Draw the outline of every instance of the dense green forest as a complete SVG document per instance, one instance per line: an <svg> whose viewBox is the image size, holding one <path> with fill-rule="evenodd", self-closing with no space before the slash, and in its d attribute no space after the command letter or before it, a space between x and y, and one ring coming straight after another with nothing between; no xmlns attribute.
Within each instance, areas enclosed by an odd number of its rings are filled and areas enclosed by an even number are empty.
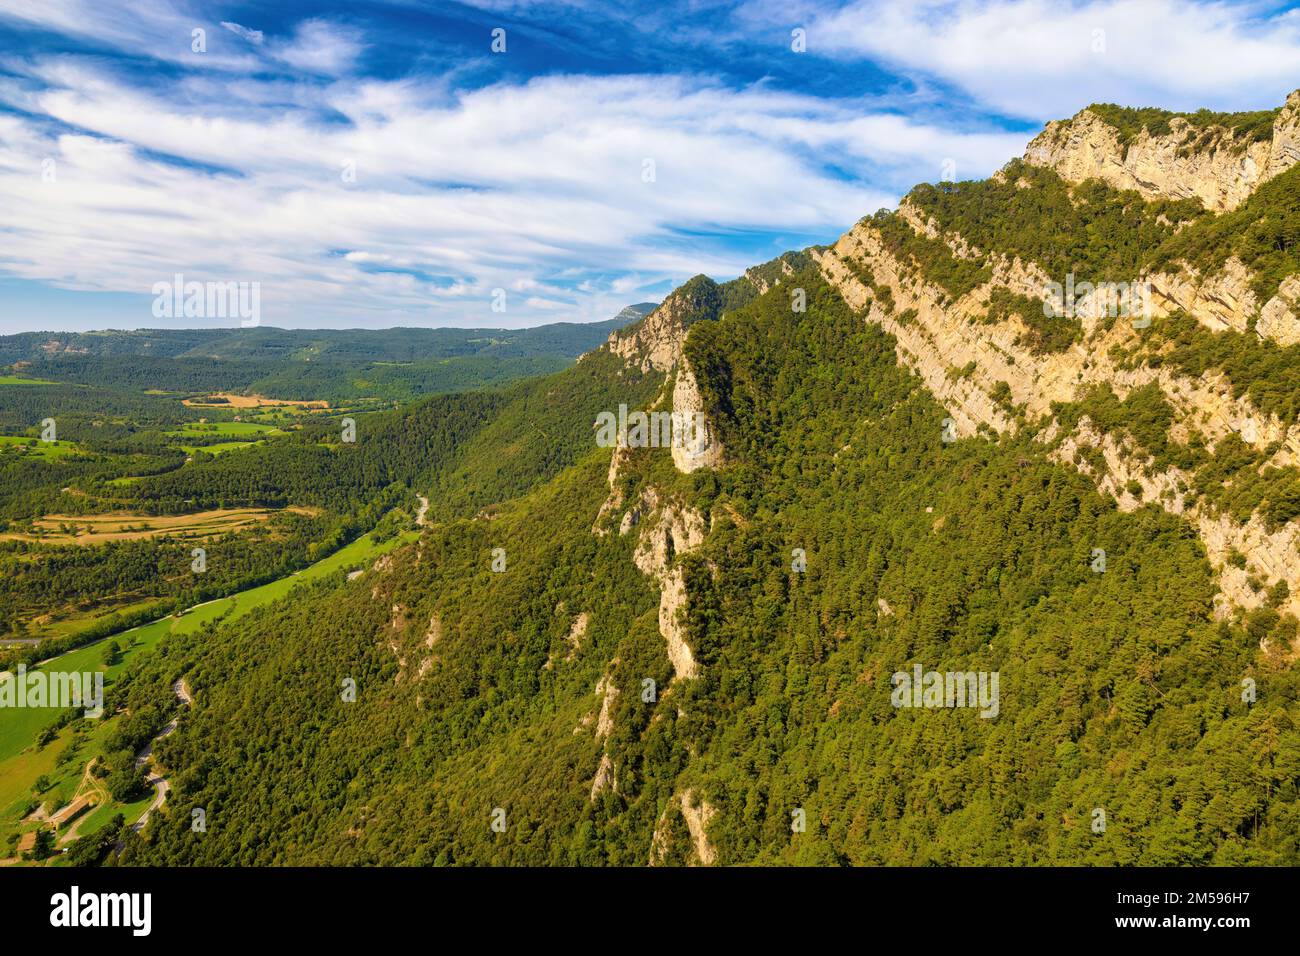
<svg viewBox="0 0 1300 956"><path fill-rule="evenodd" d="M1203 137L1218 127L1236 138L1242 146L1271 138L1274 122L1281 108L1255 111L1231 112L1219 112L1203 109L1192 112L1176 112L1154 107L1133 108L1108 103L1091 105L1087 108L1115 129L1122 145L1126 147L1144 130L1153 137L1165 136L1172 131L1172 119L1181 118L1198 131L1197 137ZM1200 140L1199 147L1209 146L1209 141Z"/></svg>
<svg viewBox="0 0 1300 956"><path fill-rule="evenodd" d="M685 862L690 848L671 797L691 789L716 810L707 829L720 863L1280 863L1300 860L1300 740L1295 669L1259 645L1284 646L1296 623L1265 607L1232 624L1212 619L1213 575L1192 529L1155 507L1125 515L1074 470L1047 463L1044 447L1023 438L940 440L944 412L895 361L891 338L857 318L815 273L791 279L809 292L808 312L793 314L781 288L691 329L686 350L728 451L727 468L679 475L658 448L633 451L622 484L628 502L649 485L712 516L702 548L677 558L692 592L686 624L700 676L673 682L650 581L632 563L635 535L592 535L610 453L592 448L487 517L448 517L361 580L320 582L314 590L183 642L166 642L118 686L118 703L165 718L174 705L169 684L184 673L197 697L179 732L158 743L160 758L173 771L172 809L128 846L119 863L644 864L657 826L672 831L664 862ZM1001 713L990 721L969 710L901 710L890 706L890 674L913 667L1000 672ZM592 691L606 671L618 689L609 738L602 744L588 725L601 700ZM612 759L618 787L589 796L602 748ZM566 635L579 611L591 616L585 639L568 660ZM190 831L191 807L206 809L208 833ZM1088 563L1098 546L1110 556L1104 574ZM792 571L793 548L807 552L806 572ZM491 570L493 548L509 556L504 573ZM436 476L436 500L461 474ZM807 831L791 832L792 811L805 811ZM506 811L505 833L489 826L495 807ZM1257 701L1243 702L1244 679L1256 681ZM339 692L348 677L359 689L353 703ZM641 692L648 677L660 690L651 702Z"/></svg>
<svg viewBox="0 0 1300 956"><path fill-rule="evenodd" d="M82 439L77 450L49 460L38 455L42 443L32 438L33 453L0 455L0 472L11 478L0 495L0 513L16 531L42 515L116 513L154 517L232 508L309 509L307 514L279 511L267 525L205 541L209 570L200 576L190 572L192 542L167 536L86 546L0 541L0 624L21 637L28 633L24 623L44 608L86 609L157 597L185 606L268 581L309 564L374 526L390 508L415 512L413 495L438 481L442 491L429 502L430 515L464 515L521 493L570 464L591 444L591 421L620 398L643 404L657 384L604 353L558 375L531 379L500 389L433 396L402 408L358 416L353 441L344 441L339 418L303 415L291 430L267 437L245 449L217 455L205 454L201 443L186 462L175 441L220 441L225 435L169 437L169 432L134 425L117 429L68 418L60 434ZM69 642L61 640L7 655L35 659ZM99 636L102 629L92 626L85 636Z"/></svg>
<svg viewBox="0 0 1300 956"><path fill-rule="evenodd" d="M809 249L776 258L727 283L696 275L656 318L632 308L621 344L650 351L686 329L684 357L723 453L722 465L684 474L663 447L597 448L592 424L601 411L674 408L683 366L665 376L640 355L599 348L569 366L574 332L428 335L412 355L399 335L123 333L50 351L35 337L5 344L22 377L81 380L80 386L15 384L3 468L0 617L17 631L45 601L112 606L130 623L290 573L371 529L397 547L359 573L335 568L231 621L214 615L134 656L110 687L111 732L99 771L122 802L140 793L131 755L177 715L181 728L155 745L171 786L167 808L115 855L102 832L74 845L76 860L121 865L626 865L694 863L828 865L1293 865L1300 860L1300 691L1288 586L1249 578L1254 603L1229 614L1196 527L1157 504L1119 506L1085 473L1101 452L1086 446L1059 462L1060 442L1086 418L1149 476L1180 468L1183 504L1275 531L1300 516L1300 471L1234 434L1214 441L1179 419L1159 383L1082 388L1035 423L1004 381L989 394L1025 428L953 440L946 410L897 359L895 339L856 314L824 280ZM1128 282L1154 269L1214 271L1235 254L1253 271L1261 299L1296 270L1296 169L1265 183L1237 212L1211 215L1196 200L1153 200L1016 161L988 181L915 187L907 202L968 245L959 252L887 210L869 218L891 254L953 299L985 285L999 255L1017 256L1062 282ZM1177 312L1110 352L1122 371L1166 367L1189 377L1221 375L1259 409L1295 421L1294 352L1246 331L1213 332ZM40 514L169 516L225 509L268 509L269 521L210 541L216 573L195 585L184 542L166 537L86 547L53 543ZM992 676L1000 689L994 709L898 706L893 685L913 670ZM1038 356L1084 343L1082 322L1000 288L976 322L1019 316L1026 330L1015 345ZM331 409L178 409L177 396L227 389L222 372L237 374L245 391L332 401ZM1096 107L1126 138L1167 129L1173 113ZM1202 139L1225 127L1253 140L1272 115L1189 114ZM41 397L61 393L60 445L36 442ZM8 653L27 662L108 630L96 629ZM855 266L883 309L895 311L889 288ZM679 627L694 673L684 673L668 627ZM418 539L412 530L417 493L429 501ZM195 697L181 712L173 687L182 676ZM141 395L150 377L175 394ZM789 288L803 289L807 310L793 308Z"/></svg>

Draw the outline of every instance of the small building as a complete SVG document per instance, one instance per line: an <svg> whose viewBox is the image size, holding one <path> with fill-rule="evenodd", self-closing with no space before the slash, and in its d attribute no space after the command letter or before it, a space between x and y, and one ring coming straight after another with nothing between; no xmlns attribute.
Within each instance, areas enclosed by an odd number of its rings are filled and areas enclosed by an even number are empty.
<svg viewBox="0 0 1300 956"><path fill-rule="evenodd" d="M76 818L94 804L93 795L83 795L75 799L69 804L54 814L49 821L56 831Z"/></svg>

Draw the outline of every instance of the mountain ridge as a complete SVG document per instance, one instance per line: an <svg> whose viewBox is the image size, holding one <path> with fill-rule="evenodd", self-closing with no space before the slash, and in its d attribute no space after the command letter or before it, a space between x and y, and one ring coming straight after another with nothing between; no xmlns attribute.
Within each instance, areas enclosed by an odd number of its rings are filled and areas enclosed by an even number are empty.
<svg viewBox="0 0 1300 956"><path fill-rule="evenodd" d="M1196 199L1144 195L1016 160L991 180L918 187L898 209L865 217L831 245L788 254L723 284L698 275L567 370L523 386L435 472L430 526L352 581L339 581L184 645L166 645L121 691L130 709L175 707L168 688L185 675L197 703L157 755L174 772L174 810L124 851L123 863L708 864L1284 864L1300 859L1300 743L1295 656L1300 515L1293 349L1260 332L1259 317L1178 259L1207 234L1239 244L1242 282L1282 288L1297 269L1292 246L1254 254L1291 228L1297 168L1258 185L1237 210L1210 212ZM583 440L600 405L704 416L706 462L645 444L603 448ZM913 669L1001 675L998 715L895 707L890 677ZM1156 296L1151 313L1113 314L1096 285L1182 274L1209 307L1185 311ZM200 841L187 831L190 807L219 807L226 818ZM214 773L232 753L264 752L256 774ZM1044 304L1048 288L1078 271L1079 301ZM340 675L356 675L358 701L339 705Z"/></svg>

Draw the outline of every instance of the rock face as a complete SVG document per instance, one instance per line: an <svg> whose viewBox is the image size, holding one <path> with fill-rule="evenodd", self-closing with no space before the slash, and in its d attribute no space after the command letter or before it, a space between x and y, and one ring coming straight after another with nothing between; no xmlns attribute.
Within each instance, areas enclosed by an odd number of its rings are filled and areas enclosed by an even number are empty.
<svg viewBox="0 0 1300 956"><path fill-rule="evenodd" d="M1290 276L1280 284L1278 294L1268 301L1261 310L1256 328L1257 333L1261 336L1272 340L1282 346L1286 346L1300 343L1300 280L1300 276Z"/></svg>
<svg viewBox="0 0 1300 956"><path fill-rule="evenodd" d="M652 836L649 865L658 866L664 863L675 835L673 831L673 811L677 811L685 823L691 842L693 853L687 862L691 865L714 866L717 854L708 837L707 828L717 811L705 800L697 800L693 789L687 789L679 795L672 796L657 822Z"/></svg>
<svg viewBox="0 0 1300 956"><path fill-rule="evenodd" d="M1071 119L1053 122L1027 146L1024 158L1028 162L1054 169L1063 178L1074 183L1096 177L1119 189L1137 190L1148 198L1198 198L1210 211L1221 212L1237 208L1259 184L1285 171L1300 160L1300 89L1292 93L1274 121L1271 139L1250 142L1223 129L1214 133L1210 148L1198 148L1204 130L1178 115L1169 119L1170 132L1155 136L1143 129L1125 148L1116 130L1091 108L1082 110Z"/></svg>
<svg viewBox="0 0 1300 956"><path fill-rule="evenodd" d="M679 619L687 604L687 593L681 568L675 568L664 577L661 594L661 601L658 618L660 633L665 638L668 655L674 669L675 679L689 679L697 676L697 668L693 653L685 638L685 631Z"/></svg>
<svg viewBox="0 0 1300 956"><path fill-rule="evenodd" d="M660 576L666 573L674 557L692 550L703 542L705 531L705 523L702 515L693 510L669 504L660 513L658 522L644 530L633 559L639 569L647 575ZM642 497L647 501L658 501L658 494L651 489L651 493Z"/></svg>
<svg viewBox="0 0 1300 956"><path fill-rule="evenodd" d="M590 799L594 801L600 793L607 789L617 793L617 779L613 763L608 753L603 753L590 792Z"/></svg>
<svg viewBox="0 0 1300 956"><path fill-rule="evenodd" d="M688 326L698 318L715 318L721 307L721 293L716 283L704 276L697 276L672 293L641 322L611 334L607 344L610 351L644 371L656 370L662 372L671 371L680 360Z"/></svg>
<svg viewBox="0 0 1300 956"><path fill-rule="evenodd" d="M1295 522L1268 535L1256 521L1244 526L1185 504L1191 477L1174 471L1153 475L1144 457L1083 421L1073 435L1059 435L1052 421L1052 403L1079 401L1090 387L1105 383L1122 400L1134 390L1155 383L1175 414L1170 437L1183 442L1194 429L1212 446L1232 433L1259 451L1270 449L1272 466L1300 466L1300 425L1260 411L1217 371L1193 378L1168 367L1124 364L1121 350L1137 343L1137 331L1124 322L1103 323L1104 303L1095 295L1078 302L1083 339L1063 352L1037 355L1019 343L1026 330L1018 315L987 322L989 297L997 288L1041 300L1047 277L1037 265L975 249L957 235L943 234L911 207L899 215L912 229L945 242L956 259L981 258L990 269L991 280L956 299L924 279L912 264L898 261L869 220L861 221L830 248L810 253L827 281L866 319L894 335L899 362L912 369L947 410L956 437L1017 429L1017 420L1050 423L1041 439L1052 443L1054 459L1079 468L1127 511L1152 502L1183 516L1200 532L1219 577L1225 605L1246 609L1260 604L1259 587L1286 581L1292 595L1279 609L1300 615L1300 526ZM1235 259L1219 275L1207 278L1187 274L1150 276L1152 311L1156 321L1179 308L1210 328L1248 333L1257 307L1249 272ZM1114 132L1087 118L1069 137L1059 125L1044 134L1066 176L1096 175L1104 152L1098 142L1115 140ZM1260 309L1255 331L1283 344L1299 339L1300 276L1286 278L1276 295ZM1293 94L1275 126L1274 142L1291 151L1299 94ZM1233 568L1226 560L1233 549L1246 557L1245 569ZM1235 197L1235 166L1220 192ZM1098 451L1105 467L1098 471L1083 449ZM1290 165L1269 155L1267 169ZM1075 135L1082 138L1067 150L1063 143Z"/></svg>
<svg viewBox="0 0 1300 956"><path fill-rule="evenodd" d="M715 814L715 809L705 801L701 800L697 804L693 790L688 790L682 794L681 805L681 812L690 833L698 862L703 865L713 865L716 859L716 853L708 838L707 828Z"/></svg>
<svg viewBox="0 0 1300 956"><path fill-rule="evenodd" d="M596 726L596 736L600 739L607 737L613 728L613 716L614 708L620 689L615 685L608 670L601 678L596 685L595 692L601 699L601 705Z"/></svg>
<svg viewBox="0 0 1300 956"><path fill-rule="evenodd" d="M660 586L659 630L666 643L666 650L674 669L675 679L687 679L697 676L698 668L680 620L689 600L681 567L674 564L674 559L699 547L704 540L706 524L703 516L693 510L669 502L660 511L657 522L645 526L633 557L634 562L643 573L657 580ZM659 496L651 488L648 498L657 501Z"/></svg>
<svg viewBox="0 0 1300 956"><path fill-rule="evenodd" d="M1228 258L1222 271L1218 275L1203 277L1187 269L1176 274L1155 273L1145 277L1149 285L1154 315L1162 316L1181 309L1214 332L1229 329L1239 332L1247 332L1249 317L1257 311L1257 299L1250 287L1252 277L1237 257Z"/></svg>
<svg viewBox="0 0 1300 956"><path fill-rule="evenodd" d="M705 467L718 467L723 460L722 449L714 427L708 420L695 376L684 357L683 348L689 326L700 319L716 318L721 312L723 297L721 288L707 277L698 276L675 291L641 322L611 334L606 347L630 365L644 372L657 371L670 375L676 373L672 396L674 424L671 452L675 466L685 473ZM611 466L611 488L618 468L617 455ZM758 288L757 280L748 280ZM788 270L789 265L778 260Z"/></svg>
<svg viewBox="0 0 1300 956"><path fill-rule="evenodd" d="M673 389L673 411L676 422L691 422L691 427L683 435L684 441L674 441L671 451L675 466L684 473L689 473L701 468L719 468L723 462L722 446L707 415L694 373L687 362L682 360Z"/></svg>

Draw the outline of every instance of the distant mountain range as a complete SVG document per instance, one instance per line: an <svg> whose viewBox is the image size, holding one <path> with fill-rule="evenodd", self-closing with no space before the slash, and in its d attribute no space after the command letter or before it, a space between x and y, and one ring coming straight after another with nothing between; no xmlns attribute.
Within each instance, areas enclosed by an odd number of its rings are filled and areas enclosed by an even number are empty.
<svg viewBox="0 0 1300 956"><path fill-rule="evenodd" d="M628 306L612 319L596 323L560 323L525 329L396 328L381 330L287 330L278 328L104 331L78 333L30 332L0 337L0 363L26 377L108 388L188 392L209 390L247 392L283 399L346 401L361 399L404 400L425 394L465 390L555 371L602 344L613 331L650 313L653 302Z"/></svg>
<svg viewBox="0 0 1300 956"><path fill-rule="evenodd" d="M224 360L270 359L411 362L471 355L510 357L557 355L574 358L602 343L612 331L640 318L655 308L654 302L627 306L611 320L594 323L558 323L524 329L393 328L389 329L309 330L266 327L227 329L147 329L126 331L58 332L28 332L0 336L0 364L82 356L137 355L172 358L202 358Z"/></svg>

